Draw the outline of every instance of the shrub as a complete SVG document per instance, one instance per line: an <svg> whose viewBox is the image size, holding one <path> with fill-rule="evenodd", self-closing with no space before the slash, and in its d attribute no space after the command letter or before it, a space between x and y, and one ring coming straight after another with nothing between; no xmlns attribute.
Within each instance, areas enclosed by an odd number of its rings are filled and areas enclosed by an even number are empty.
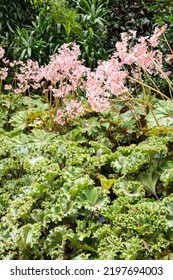
<svg viewBox="0 0 173 280"><path fill-rule="evenodd" d="M0 4L0 12L1 10L0 17L0 23L1 21L0 28L0 40L2 45L5 46L8 51L8 54L11 55L11 49L9 49L9 47L14 38L14 33L16 28L19 27L19 28L28 24L30 24L31 20L34 18L36 10L35 9L31 2L26 0L21 2L22 1L16 0L15 2L10 0L7 2L3 0L2 0Z"/></svg>
<svg viewBox="0 0 173 280"><path fill-rule="evenodd" d="M108 39L106 43L105 41L105 47L108 53L112 53L114 49L115 43L120 40L120 35L122 32L126 32L131 29L137 31L138 36L145 36L151 34L154 28L152 18L152 14L151 10L147 10L147 8L142 4L144 3L148 4L152 4L154 0L150 1L146 0L145 1L141 0L135 1L127 0L123 1L119 0L111 0L107 1L107 6L109 10L109 18L108 35Z"/></svg>

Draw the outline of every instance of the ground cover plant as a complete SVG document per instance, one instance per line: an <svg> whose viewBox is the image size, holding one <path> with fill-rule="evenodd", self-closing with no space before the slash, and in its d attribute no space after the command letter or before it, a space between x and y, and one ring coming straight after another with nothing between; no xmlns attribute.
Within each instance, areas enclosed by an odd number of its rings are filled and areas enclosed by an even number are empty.
<svg viewBox="0 0 173 280"><path fill-rule="evenodd" d="M66 259L70 260L81 259L118 259L122 260L145 259L173 259L173 130L172 73L167 71L173 55L171 51L166 55L159 50L159 43L167 27L156 28L151 36L137 38L134 30L121 34L121 41L117 42L115 52L106 60L100 62L94 71L84 65L84 61L80 59L80 47L73 42L65 43L59 48L57 53L51 56L48 64L41 65L36 61L10 61L6 58L4 49L0 48L1 67L0 72L0 212L0 259ZM168 92L161 91L161 79L168 84Z"/></svg>

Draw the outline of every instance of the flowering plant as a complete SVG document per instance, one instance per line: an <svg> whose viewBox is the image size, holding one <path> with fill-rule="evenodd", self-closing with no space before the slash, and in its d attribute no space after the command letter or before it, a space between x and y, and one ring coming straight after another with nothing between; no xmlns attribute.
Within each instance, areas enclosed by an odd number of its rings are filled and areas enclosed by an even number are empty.
<svg viewBox="0 0 173 280"><path fill-rule="evenodd" d="M134 31L122 34L122 40L116 44L116 50L108 60L100 62L94 72L83 65L83 61L79 59L79 47L73 43L64 44L55 55L51 56L49 64L40 66L36 61L28 60L27 62L17 61L10 62L5 57L4 49L0 48L1 63L0 126L0 178L1 182L0 195L0 259L151 259L172 259L173 237L173 198L172 194L173 168L172 158L173 152L172 84L170 75L164 71L164 56L157 48L159 37L165 30L165 26L161 29L156 29L153 36L137 39ZM167 81L171 92L162 92L156 82L158 76ZM172 57L172 52L166 59L168 64ZM13 72L13 81L9 83L11 76Z"/></svg>
<svg viewBox="0 0 173 280"><path fill-rule="evenodd" d="M139 86L141 86L143 96L138 103L141 108L152 110L152 106L147 102L147 98L151 98L151 94L156 93L161 95L161 97L169 99L167 95L161 92L158 87L153 78L159 76L168 82L170 90L170 97L172 93L172 83L169 78L170 72L164 72L164 59L163 55L157 48L159 42L159 38L166 29L166 25L160 29L156 28L153 35L149 38L148 36L137 39L135 30L121 35L121 41L116 44L116 49L109 60L100 62L96 70L92 71L83 65L83 61L79 59L80 52L79 47L75 43L70 43L62 45L58 53L50 57L49 65L41 66L36 62L29 60L25 63L18 61L10 62L4 58L4 51L1 47L0 52L1 58L6 67L1 67L1 83L7 79L8 73L8 67L14 67L18 66L18 71L14 75L15 84L14 92L17 93L31 92L39 89L47 96L47 100L52 106L52 98L55 98L55 107L57 111L57 122L62 125L66 124L83 113L85 113L85 100L93 112L102 112L112 105L112 101L120 100L126 102L130 107L134 96L139 95ZM167 64L173 58L172 53L166 57ZM5 90L11 89L11 85L3 83Z"/></svg>

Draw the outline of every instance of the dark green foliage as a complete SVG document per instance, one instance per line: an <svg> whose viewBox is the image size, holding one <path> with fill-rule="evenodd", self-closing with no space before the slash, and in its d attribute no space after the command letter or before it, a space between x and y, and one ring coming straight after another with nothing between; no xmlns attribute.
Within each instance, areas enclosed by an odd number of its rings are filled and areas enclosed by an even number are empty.
<svg viewBox="0 0 173 280"><path fill-rule="evenodd" d="M115 43L120 40L120 35L122 32L126 32L131 29L132 30L136 30L138 35L138 36L142 36L151 34L153 27L152 16L152 12L147 10L148 9L144 7L143 2L150 4L152 4L153 0L145 0L147 1L139 0L123 0L125 1L117 0L110 0L106 2L109 9L109 20L108 35L108 39L106 43L105 41L105 47L109 54L110 53L114 50L115 46Z"/></svg>
<svg viewBox="0 0 173 280"><path fill-rule="evenodd" d="M165 36L161 42L160 46L160 50L166 54L168 54L172 53L171 49L173 49L173 4L171 0L156 0L145 4L145 6L148 12L151 13L152 17L152 21L158 26L161 27L165 24L167 24L167 29L165 33ZM173 63L171 62L169 66L170 67L165 67L165 71L172 71L173 69ZM163 84L162 87L166 92L168 90L165 84ZM169 41L169 45L168 47L168 43Z"/></svg>
<svg viewBox="0 0 173 280"><path fill-rule="evenodd" d="M49 55L55 53L57 49L61 42L61 36L58 35L59 29L58 25L52 22L52 20L49 9L46 7L41 9L38 16L32 21L32 25L20 28L17 28L14 34L14 39L10 46L13 51L13 59L19 59L26 60L31 57L33 60L37 60L40 64L46 63L49 59Z"/></svg>
<svg viewBox="0 0 173 280"><path fill-rule="evenodd" d="M137 30L138 36L143 35L149 35L154 28L156 22L161 25L164 21L169 23L169 30L171 30L171 5L168 4L163 17L163 6L165 1L142 1L117 1L111 0L106 2L102 0L93 0L87 1L83 0L73 1L66 0L62 1L56 0L50 1L25 1L9 2L5 6L2 0L1 14L1 23L0 27L1 35L1 43L8 50L8 54L14 59L24 59L31 58L36 60L43 64L48 61L50 55L56 52L58 47L65 42L73 41L80 45L81 49L81 57L86 61L86 65L93 69L97 66L97 61L101 59L105 60L110 53L115 49L115 44L120 38L120 33L130 29Z"/></svg>
<svg viewBox="0 0 173 280"><path fill-rule="evenodd" d="M107 30L109 23L109 19L108 15L109 11L106 5L106 2L102 0L88 0L90 1L82 0L76 1L76 8L78 12L79 16L79 21L82 27L82 33L78 35L77 42L81 47L81 54L82 58L86 61L86 65L92 69L96 68L98 60L105 60L107 56L106 51L104 47L105 42L108 38L107 36L108 30Z"/></svg>
<svg viewBox="0 0 173 280"><path fill-rule="evenodd" d="M24 0L26 1L15 0L17 1L10 1L12 0L7 1L1 0L0 5L0 38L1 44L2 44L8 48L10 44L13 40L14 34L14 32L17 27L21 27L27 24L30 24L31 20L34 16L35 11L33 6L31 5L30 1Z"/></svg>
<svg viewBox="0 0 173 280"><path fill-rule="evenodd" d="M154 0L147 2L148 1L144 1L144 5L148 10L148 11L152 13L153 16L153 20L158 23L160 27L161 26L166 23L169 25L169 28L172 28L172 10L173 12L172 1L170 0Z"/></svg>
<svg viewBox="0 0 173 280"><path fill-rule="evenodd" d="M106 59L106 52L104 48L104 43L107 39L107 18L108 10L103 0L96 1L94 0L88 1L76 1L74 8L70 8L67 1L52 0L47 2L34 1L28 2L24 9L18 2L10 6L10 15L8 12L8 6L3 5L1 14L2 18L1 31L1 44L6 47L7 53L12 59L20 59L25 60L29 58L39 61L40 64L44 64L49 60L49 56L57 51L57 48L64 43L73 41L80 45L81 49L81 57L86 61L85 64L93 69L97 66L97 60L102 59ZM10 18L12 13L15 17Z"/></svg>

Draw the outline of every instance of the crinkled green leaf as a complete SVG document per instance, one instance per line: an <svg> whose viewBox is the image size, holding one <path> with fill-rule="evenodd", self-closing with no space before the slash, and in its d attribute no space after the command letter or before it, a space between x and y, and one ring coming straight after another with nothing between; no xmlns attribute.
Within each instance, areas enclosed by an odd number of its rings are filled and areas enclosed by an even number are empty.
<svg viewBox="0 0 173 280"><path fill-rule="evenodd" d="M41 224L39 223L35 223L37 224L29 224L25 225L19 229L19 234L18 234L16 242L17 242L17 246L22 249L24 249L28 247L28 246L32 248L35 243L38 243L39 238L41 234Z"/></svg>
<svg viewBox="0 0 173 280"><path fill-rule="evenodd" d="M141 183L137 181L135 181L124 179L119 179L114 183L113 190L116 193L114 194L121 195L131 197L143 197L145 194L145 192Z"/></svg>
<svg viewBox="0 0 173 280"><path fill-rule="evenodd" d="M69 194L72 196L74 196L81 192L82 190L89 186L93 185L93 181L90 179L88 175L83 176L85 177L78 178L74 181L72 186L69 191Z"/></svg>

